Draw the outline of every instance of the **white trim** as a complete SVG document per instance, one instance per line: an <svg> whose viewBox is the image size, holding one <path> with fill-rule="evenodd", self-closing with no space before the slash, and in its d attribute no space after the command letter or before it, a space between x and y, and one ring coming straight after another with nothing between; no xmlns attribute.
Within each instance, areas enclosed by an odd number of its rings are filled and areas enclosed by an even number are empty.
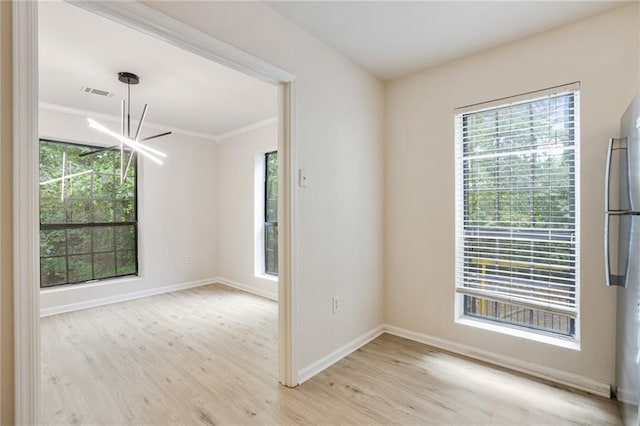
<svg viewBox="0 0 640 426"><path fill-rule="evenodd" d="M547 333L529 331L519 326L506 323L500 323L488 320L466 316L463 316L455 320L455 323L463 325L482 329L494 332L539 342L577 351L581 350L581 343L570 337L564 338Z"/></svg>
<svg viewBox="0 0 640 426"><path fill-rule="evenodd" d="M60 112L76 116L89 117L97 119L119 123L120 119L119 116L101 113L93 111L76 108L45 102L39 102L39 107L45 110L56 112ZM144 124L145 128L150 128L162 131L171 131L171 132L210 140L218 142L218 138L214 135L178 128L145 121Z"/></svg>
<svg viewBox="0 0 640 426"><path fill-rule="evenodd" d="M256 274L255 277L256 278L265 280L270 281L276 283L278 282L278 277L277 275L263 274Z"/></svg>
<svg viewBox="0 0 640 426"><path fill-rule="evenodd" d="M379 326L367 332L315 362L309 366L299 371L298 376L300 384L310 379L321 372L375 339L385 332L383 326Z"/></svg>
<svg viewBox="0 0 640 426"><path fill-rule="evenodd" d="M298 356L298 339L297 323L298 313L297 286L300 267L297 253L298 241L298 219L296 175L297 166L296 119L295 94L296 83L294 79L287 83L280 85L278 93L278 160L279 164L278 171L279 192L278 201L278 221L279 225L278 240L278 261L279 333L278 337L279 349L279 382L287 386L292 387L299 385L297 362Z"/></svg>
<svg viewBox="0 0 640 426"><path fill-rule="evenodd" d="M40 375L39 294L39 238L38 189L37 176L38 166L37 143L38 139L37 116L38 89L37 22L37 2L13 2L13 108L14 112L13 167L13 197L14 309L15 397L15 424L39 424Z"/></svg>
<svg viewBox="0 0 640 426"><path fill-rule="evenodd" d="M258 288L235 281L220 277L216 278L217 283L243 291L249 293L263 297L274 301L278 301L278 295L277 291L270 291Z"/></svg>
<svg viewBox="0 0 640 426"><path fill-rule="evenodd" d="M602 383L583 376L528 362L518 359L475 348L462 344L438 338L389 325L384 325L384 332L425 344L440 349L477 360L485 362L532 376L565 386L607 398L611 396L611 388L609 384Z"/></svg>
<svg viewBox="0 0 640 426"><path fill-rule="evenodd" d="M293 80L296 76L288 72L229 44L181 22L162 13L136 2L99 2L87 0L68 0L68 2L91 12L95 13L163 41L259 79L272 84L279 84Z"/></svg>
<svg viewBox="0 0 640 426"><path fill-rule="evenodd" d="M241 127L231 131L215 136L215 140L219 143L224 140L237 135L253 130L277 123L278 120L277 117L272 117L267 119L259 121L249 125Z"/></svg>
<svg viewBox="0 0 640 426"><path fill-rule="evenodd" d="M80 288L84 289L109 286L115 284L128 284L135 285L135 283L144 281L143 276L131 276L120 277L114 278L104 279L78 284L70 284L60 285L40 289L40 294L64 293L65 292L77 290Z"/></svg>
<svg viewBox="0 0 640 426"><path fill-rule="evenodd" d="M575 272L575 303L578 314L575 323L575 341L580 344L582 336L582 306L581 302L582 286L581 276L582 262L582 224L581 219L582 215L581 202L582 183L581 130L581 92L579 81L574 88L574 169L575 176L574 183L574 202L575 206L574 210L575 220L575 259L576 257Z"/></svg>
<svg viewBox="0 0 640 426"><path fill-rule="evenodd" d="M195 281L165 286L121 294L100 298L64 305L41 309L40 316L43 317L90 308L111 304L133 300L146 297L207 285L216 283L217 278L208 278ZM64 289L69 290L69 286Z"/></svg>

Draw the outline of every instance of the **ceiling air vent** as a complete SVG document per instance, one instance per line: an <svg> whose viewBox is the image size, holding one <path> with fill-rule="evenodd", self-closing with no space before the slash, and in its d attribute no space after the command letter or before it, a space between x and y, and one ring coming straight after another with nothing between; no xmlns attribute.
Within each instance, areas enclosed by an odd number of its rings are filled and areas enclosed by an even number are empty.
<svg viewBox="0 0 640 426"><path fill-rule="evenodd" d="M112 98L115 94L111 92L99 89L93 88L86 86L82 86L81 91L85 93L98 95L101 96Z"/></svg>

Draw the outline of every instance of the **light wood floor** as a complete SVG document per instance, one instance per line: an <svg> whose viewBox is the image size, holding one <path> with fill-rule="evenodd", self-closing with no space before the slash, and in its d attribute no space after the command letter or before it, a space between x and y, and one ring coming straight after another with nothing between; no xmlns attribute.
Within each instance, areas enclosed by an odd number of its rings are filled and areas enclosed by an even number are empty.
<svg viewBox="0 0 640 426"><path fill-rule="evenodd" d="M163 425L320 424L426 424L557 425L564 424L621 425L616 404L612 401L562 389L480 363L435 350L427 346L385 334L296 389L287 389L277 384L277 305L271 301L218 285L203 287L50 317L42 319L42 419L45 424Z"/></svg>

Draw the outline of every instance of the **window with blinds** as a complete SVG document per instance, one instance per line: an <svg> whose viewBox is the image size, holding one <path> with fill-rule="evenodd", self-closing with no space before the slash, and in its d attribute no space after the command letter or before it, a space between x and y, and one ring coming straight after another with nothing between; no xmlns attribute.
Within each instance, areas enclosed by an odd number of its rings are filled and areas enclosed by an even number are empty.
<svg viewBox="0 0 640 426"><path fill-rule="evenodd" d="M579 85L574 84L456 110L456 284L458 312L466 318L495 322L536 332L571 338L576 338L576 321L578 314L578 205Z"/></svg>

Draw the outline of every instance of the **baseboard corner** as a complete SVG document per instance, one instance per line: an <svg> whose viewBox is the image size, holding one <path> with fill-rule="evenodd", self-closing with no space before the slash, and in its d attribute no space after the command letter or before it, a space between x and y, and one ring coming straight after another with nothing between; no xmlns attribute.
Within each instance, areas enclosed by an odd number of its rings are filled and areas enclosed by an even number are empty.
<svg viewBox="0 0 640 426"><path fill-rule="evenodd" d="M222 277L215 278L215 282L233 288L240 290L275 301L278 301L278 294L277 290L273 292L258 288L248 285L232 280Z"/></svg>
<svg viewBox="0 0 640 426"><path fill-rule="evenodd" d="M379 325L356 338L322 358L308 366L298 371L298 384L301 384L328 368L339 361L375 339L384 333L384 325Z"/></svg>

